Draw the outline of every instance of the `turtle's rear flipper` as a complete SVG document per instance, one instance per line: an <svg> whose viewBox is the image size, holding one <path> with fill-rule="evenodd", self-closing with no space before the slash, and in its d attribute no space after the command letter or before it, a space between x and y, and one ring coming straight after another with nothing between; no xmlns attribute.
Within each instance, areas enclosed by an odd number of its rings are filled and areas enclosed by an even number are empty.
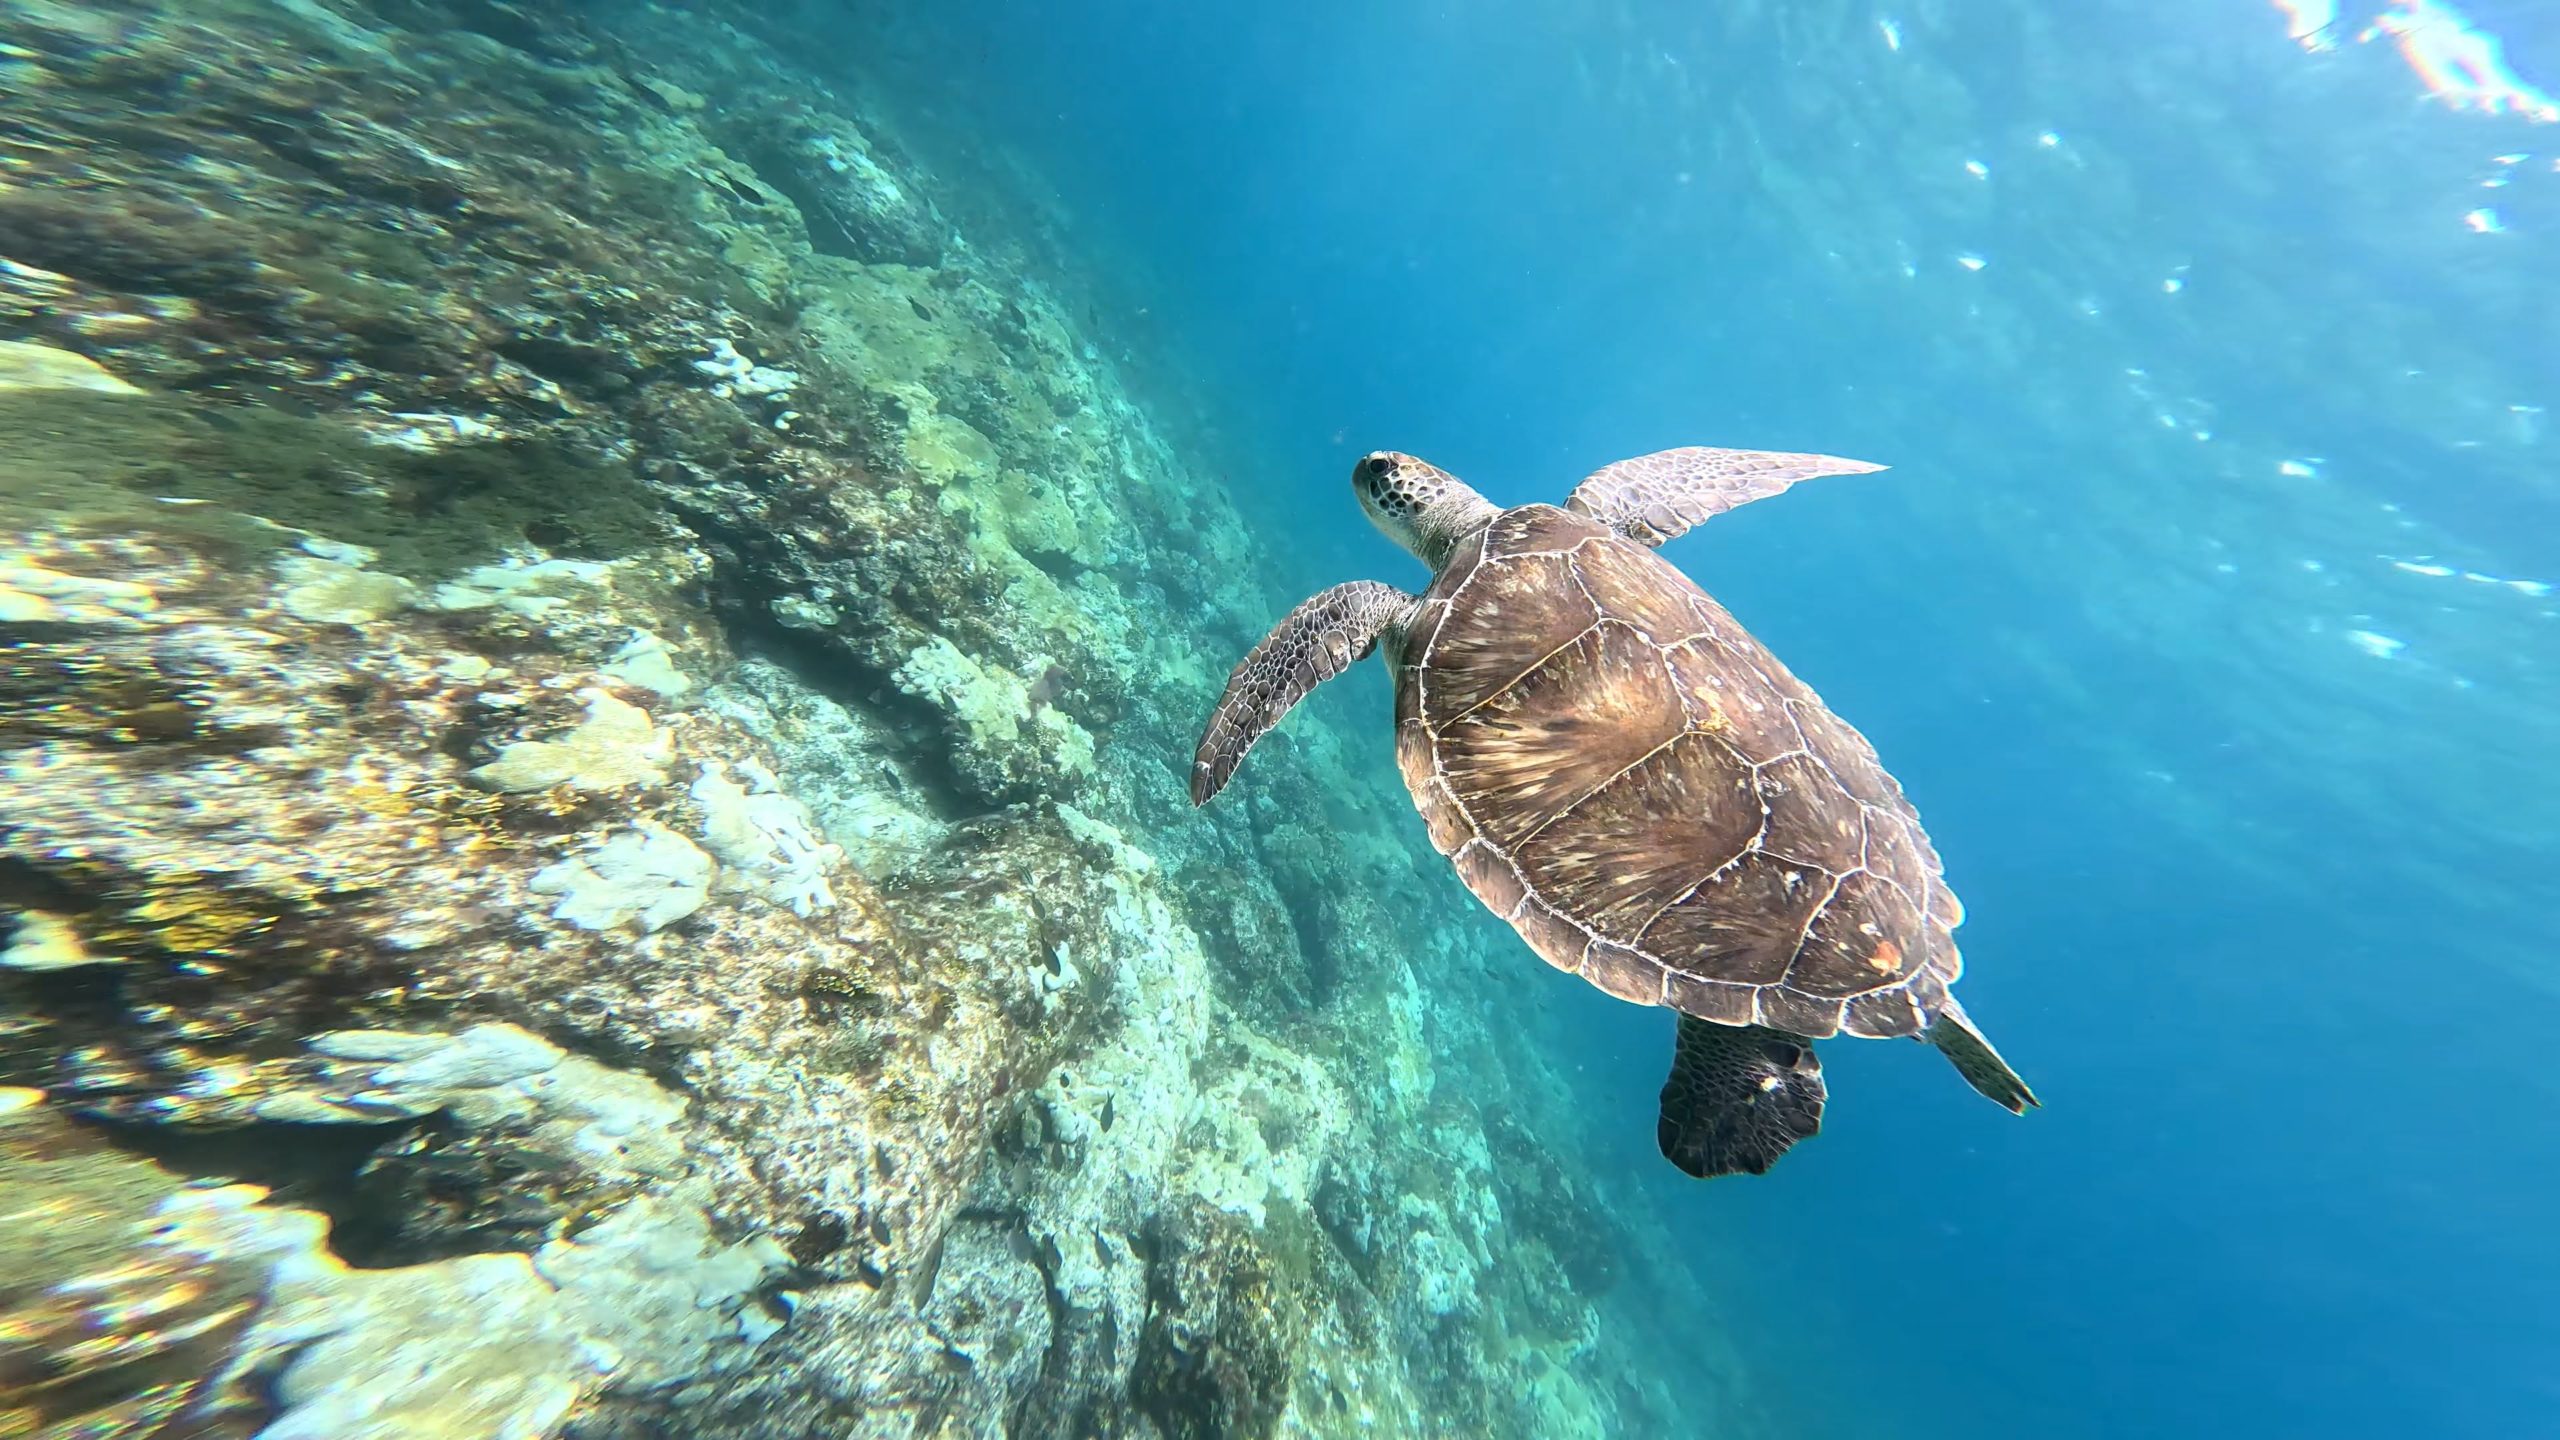
<svg viewBox="0 0 2560 1440"><path fill-rule="evenodd" d="M1763 1174L1793 1144L1818 1132L1827 1091L1810 1044L1802 1038L1762 1027L1733 1027L1680 1015L1674 1064L1661 1092L1658 1140L1663 1155L1686 1173L1702 1178L1735 1173Z"/></svg>
<svg viewBox="0 0 2560 1440"><path fill-rule="evenodd" d="M1304 602L1286 617L1236 666L1195 755L1190 784L1192 803L1201 805L1223 788L1252 746L1313 688L1370 654L1384 634L1411 615L1416 598L1379 581L1356 581L1333 587Z"/></svg>
<svg viewBox="0 0 2560 1440"><path fill-rule="evenodd" d="M1944 1053L1977 1092L2017 1114L2041 1104L2020 1076L2003 1060L1961 1008L1951 998L1925 1031L1923 1038Z"/></svg>

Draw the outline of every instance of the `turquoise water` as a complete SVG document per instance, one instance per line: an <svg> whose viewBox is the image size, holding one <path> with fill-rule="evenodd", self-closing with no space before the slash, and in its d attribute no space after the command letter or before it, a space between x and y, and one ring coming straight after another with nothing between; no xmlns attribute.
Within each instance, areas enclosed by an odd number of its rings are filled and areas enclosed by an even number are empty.
<svg viewBox="0 0 2560 1440"><path fill-rule="evenodd" d="M1601 4L977 7L899 31L954 142L1009 146L1053 182L1076 239L1126 277L1114 321L1179 354L1217 397L1229 465L1308 589L1362 574L1418 585L1413 564L1360 527L1338 477L1367 448L1421 453L1508 503L1553 498L1608 459L1686 442L1815 449L1891 462L1885 475L1819 482L1710 525L1668 551L1873 739L1923 810L1969 908L1967 1000L2048 1102L2012 1124L1900 1046L1833 1046L1831 1123L1763 1182L1686 1183L1645 1142L1667 1026L1530 965L1488 1009L1537 1017L1661 1231L1713 1248L1719 1313L1802 1436L2519 1435L2549 1425L2560 1254L2551 1232L2556 831L2560 833L2560 498L2550 417L2560 383L2560 125L2448 104L2356 14L2307 49L2268 6L2185 0L2148 5ZM2475 8L2527 83L2560 84L2560 29L2524 5ZM1383 731L1384 682L1365 674L1316 701Z"/></svg>

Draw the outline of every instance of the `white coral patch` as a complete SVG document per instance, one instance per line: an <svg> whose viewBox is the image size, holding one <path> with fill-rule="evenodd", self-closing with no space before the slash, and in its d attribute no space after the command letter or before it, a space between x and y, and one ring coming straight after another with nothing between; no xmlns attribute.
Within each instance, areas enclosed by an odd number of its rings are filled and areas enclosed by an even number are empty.
<svg viewBox="0 0 2560 1440"><path fill-rule="evenodd" d="M703 842L724 867L719 876L720 889L755 893L806 917L836 904L826 873L844 860L842 850L822 837L805 805L781 791L772 773L754 762L741 762L737 769L754 786L753 791L728 778L727 767L717 760L706 760L690 792L705 811Z"/></svg>
<svg viewBox="0 0 2560 1440"><path fill-rule="evenodd" d="M563 784L592 793L663 784L673 739L656 729L647 713L598 689L586 690L587 720L554 740L513 742L505 747L496 759L470 772L484 786L511 793L537 791Z"/></svg>
<svg viewBox="0 0 2560 1440"><path fill-rule="evenodd" d="M535 561L512 557L500 563L477 567L436 588L432 602L438 610L463 611L494 607L537 620L565 606L592 604L594 588L609 584L613 563L551 559Z"/></svg>
<svg viewBox="0 0 2560 1440"><path fill-rule="evenodd" d="M498 1130L556 1157L573 1158L607 1184L646 1186L596 1222L526 1252L479 1254L393 1269L352 1269L325 1251L325 1224L316 1215L258 1203L265 1192L249 1186L180 1190L162 1204L148 1244L181 1246L208 1255L273 1257L273 1299L259 1343L278 1354L280 1415L260 1434L268 1440L394 1440L394 1436L549 1436L580 1401L606 1383L658 1391L738 1365L778 1326L755 1302L759 1291L790 1259L770 1236L727 1244L712 1230L679 1133L686 1102L644 1076L603 1066L511 1025L487 1023L456 1033L341 1030L310 1041L316 1084L273 1096L258 1112L270 1119L359 1122L447 1111L467 1131Z"/></svg>
<svg viewBox="0 0 2560 1440"><path fill-rule="evenodd" d="M564 859L537 873L530 882L535 892L562 897L553 916L585 929L604 930L632 924L650 933L691 915L706 902L715 872L714 861L688 839L664 827L644 822L637 829L615 836L580 856Z"/></svg>
<svg viewBox="0 0 2560 1440"><path fill-rule="evenodd" d="M16 925L5 947L0 947L0 968L27 970L55 970L118 962L121 957L90 951L64 917L40 911L21 911L16 917Z"/></svg>
<svg viewBox="0 0 2560 1440"><path fill-rule="evenodd" d="M120 623L148 615L157 607L155 598L146 586L125 581L76 575L53 570L32 561L0 562L0 622Z"/></svg>
<svg viewBox="0 0 2560 1440"><path fill-rule="evenodd" d="M672 652L663 638L648 630L635 628L631 639L618 649L611 661L602 668L603 672L669 699L678 698L692 690L694 682L674 665Z"/></svg>
<svg viewBox="0 0 2560 1440"><path fill-rule="evenodd" d="M0 341L0 390L73 390L131 395L144 393L85 356L32 342Z"/></svg>
<svg viewBox="0 0 2560 1440"><path fill-rule="evenodd" d="M712 381L712 392L723 397L786 397L802 378L794 371L755 364L739 352L727 338L714 339L712 353L708 358L693 362L693 369Z"/></svg>
<svg viewBox="0 0 2560 1440"><path fill-rule="evenodd" d="M1021 723L1031 707L1027 688L1007 670L983 667L945 637L937 636L910 652L893 677L901 690L938 705L955 718L971 736L985 742L1011 743L1018 739Z"/></svg>
<svg viewBox="0 0 2560 1440"><path fill-rule="evenodd" d="M278 599L285 611L310 622L359 625L377 621L405 609L417 600L417 587L402 577L368 570L359 565L307 555L286 557L277 568L288 586Z"/></svg>

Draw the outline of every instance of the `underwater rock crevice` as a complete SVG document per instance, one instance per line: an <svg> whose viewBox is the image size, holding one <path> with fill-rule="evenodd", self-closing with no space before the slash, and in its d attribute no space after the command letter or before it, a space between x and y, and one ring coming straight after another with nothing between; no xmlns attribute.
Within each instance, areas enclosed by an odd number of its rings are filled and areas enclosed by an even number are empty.
<svg viewBox="0 0 2560 1440"><path fill-rule="evenodd" d="M767 607L756 603L753 594L732 594L721 610L733 650L743 658L772 660L791 672L812 690L863 718L876 732L896 738L896 782L924 803L931 818L950 825L991 814L960 775L944 735L946 719L928 703L898 689L886 673L862 663L845 648L773 619Z"/></svg>
<svg viewBox="0 0 2560 1440"><path fill-rule="evenodd" d="M815 183L800 172L805 162L791 152L788 141L776 138L746 145L734 151L766 191L797 213L811 248L818 254L858 262L876 258L853 231L847 227Z"/></svg>
<svg viewBox="0 0 2560 1440"><path fill-rule="evenodd" d="M563 21L575 21L575 14L560 7L510 4L503 0L438 0L432 5L399 0L387 7L395 13L404 10L433 18L544 63L572 63L589 55L588 47L573 40L564 43Z"/></svg>
<svg viewBox="0 0 2560 1440"><path fill-rule="evenodd" d="M378 1269L461 1254L523 1247L494 1239L480 1245L420 1244L381 1222L390 1216L367 1191L363 1172L389 1147L426 1122L406 1117L369 1124L324 1124L258 1121L235 1127L197 1129L132 1119L74 1122L115 1151L145 1160L191 1183L255 1184L279 1202L314 1211L331 1221L326 1241L329 1252L353 1268ZM538 1222L528 1232L539 1238Z"/></svg>

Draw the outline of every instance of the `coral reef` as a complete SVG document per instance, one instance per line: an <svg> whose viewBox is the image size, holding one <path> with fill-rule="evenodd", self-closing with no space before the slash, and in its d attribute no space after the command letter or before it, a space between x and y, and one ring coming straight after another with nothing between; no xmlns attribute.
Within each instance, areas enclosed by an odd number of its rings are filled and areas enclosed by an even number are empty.
<svg viewBox="0 0 2560 1440"><path fill-rule="evenodd" d="M763 1309L762 1287L787 1259L773 1241L720 1245L701 1210L658 1200L632 1202L577 1236L554 1239L533 1253L488 1252L385 1270L350 1269L329 1252L320 1215L267 1203L257 1186L188 1187L154 1165L120 1155L43 1109L35 1091L0 1090L0 1152L35 1203L0 1213L11 1271L0 1289L0 1420L31 1436L253 1434L276 1440L373 1440L427 1434L487 1436L549 1433L608 1377L623 1390L661 1390L738 1363L781 1323ZM525 1045L474 1039L486 1030L455 1038L399 1036L411 1065L467 1053L437 1077L466 1093L526 1055ZM564 1096L539 1109L597 1109Z"/></svg>
<svg viewBox="0 0 2560 1440"><path fill-rule="evenodd" d="M756 7L425 0L8 0L13 125L0 140L0 1083L25 1088L7 1132L75 1162L30 1167L25 1193L80 1219L61 1254L3 1246L0 1416L50 1428L234 1403L269 1435L1142 1436L1666 1433L1717 1349L1661 1318L1687 1263L1608 1217L1634 1204L1580 1164L1589 1123L1483 999L1540 974L1430 865L1375 734L1311 706L1231 805L1191 812L1181 770L1227 664L1293 596L1223 490L1099 357L1067 257L961 217L1004 213L914 163L883 97L828 88L756 36ZM75 1365L47 1276L181 1273L205 1320L127 1333L111 1361ZM222 1240L189 1250L149 1227L173 1204Z"/></svg>

